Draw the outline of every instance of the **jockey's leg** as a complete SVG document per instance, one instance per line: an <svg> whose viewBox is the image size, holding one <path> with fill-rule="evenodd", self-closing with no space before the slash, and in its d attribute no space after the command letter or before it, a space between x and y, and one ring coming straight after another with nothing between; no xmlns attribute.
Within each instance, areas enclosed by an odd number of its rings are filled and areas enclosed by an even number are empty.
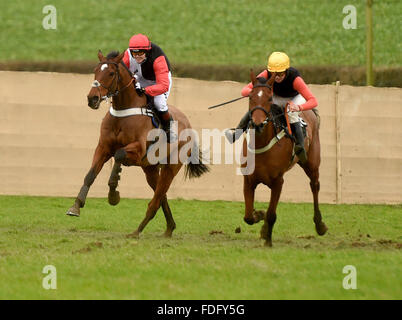
<svg viewBox="0 0 402 320"><path fill-rule="evenodd" d="M154 97L154 105L157 111L159 119L161 120L162 129L164 130L167 136L167 143L171 143L175 142L179 138L177 134L172 127L173 118L169 112L168 107L167 100L169 96L172 84L171 75L169 71L169 80L170 82L168 91L160 95Z"/></svg>
<svg viewBox="0 0 402 320"><path fill-rule="evenodd" d="M304 164L307 160L307 156L304 145L304 136L302 128L300 121L293 123L291 123L291 128L296 139L295 152L301 163Z"/></svg>
<svg viewBox="0 0 402 320"><path fill-rule="evenodd" d="M177 139L177 134L174 130L172 126L173 121L174 121L168 110L161 112L158 109L158 115L161 121L162 128L165 132L167 137L167 143L173 143L178 140Z"/></svg>
<svg viewBox="0 0 402 320"><path fill-rule="evenodd" d="M299 159L302 164L304 164L307 160L307 156L304 145L304 137L301 123L300 122L299 112L295 111L297 112L289 112L288 114L289 120L293 134L296 140L295 151L295 152ZM299 94L291 99L295 104L300 105L306 102L306 101L303 96ZM274 101L275 103L275 98Z"/></svg>
<svg viewBox="0 0 402 320"><path fill-rule="evenodd" d="M161 120L162 129L164 130L167 136L167 142L170 143L177 141L177 133L173 130L172 126L173 118L170 114L168 108L167 102L168 92L161 95L157 96L154 97L154 103L155 107L157 110L159 119Z"/></svg>
<svg viewBox="0 0 402 320"><path fill-rule="evenodd" d="M225 135L227 139L231 144L235 142L236 140L240 138L240 137L247 128L248 124L250 120L250 114L248 111L242 118L239 123L235 129L228 129L225 131Z"/></svg>

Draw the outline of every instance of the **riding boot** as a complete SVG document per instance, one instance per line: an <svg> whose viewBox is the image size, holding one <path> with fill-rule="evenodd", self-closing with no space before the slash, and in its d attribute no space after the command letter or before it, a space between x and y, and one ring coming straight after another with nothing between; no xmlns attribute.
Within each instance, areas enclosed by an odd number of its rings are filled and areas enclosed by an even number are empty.
<svg viewBox="0 0 402 320"><path fill-rule="evenodd" d="M302 127L300 122L295 122L297 123L291 123L291 128L296 139L295 152L295 153L298 157L301 163L304 164L307 160L307 155L304 146L304 137Z"/></svg>
<svg viewBox="0 0 402 320"><path fill-rule="evenodd" d="M225 131L225 135L228 141L232 144L238 139L240 138L240 137L247 128L250 118L249 112L247 112L242 118L239 123L235 129L228 129Z"/></svg>
<svg viewBox="0 0 402 320"><path fill-rule="evenodd" d="M158 110L158 115L161 121L162 128L165 132L167 137L167 143L175 143L173 142L177 141L177 135L175 131L174 131L172 127L173 119L168 110L167 111L159 112Z"/></svg>

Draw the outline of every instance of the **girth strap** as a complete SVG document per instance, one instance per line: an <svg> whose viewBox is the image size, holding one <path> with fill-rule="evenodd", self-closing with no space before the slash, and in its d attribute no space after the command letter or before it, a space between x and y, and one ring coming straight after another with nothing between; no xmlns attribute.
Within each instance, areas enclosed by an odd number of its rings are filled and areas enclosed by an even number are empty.
<svg viewBox="0 0 402 320"><path fill-rule="evenodd" d="M136 115L144 115L149 117L153 117L154 114L153 114L152 110L148 109L149 108L139 107L126 109L120 110L116 110L111 106L109 111L112 116L117 117L126 117Z"/></svg>

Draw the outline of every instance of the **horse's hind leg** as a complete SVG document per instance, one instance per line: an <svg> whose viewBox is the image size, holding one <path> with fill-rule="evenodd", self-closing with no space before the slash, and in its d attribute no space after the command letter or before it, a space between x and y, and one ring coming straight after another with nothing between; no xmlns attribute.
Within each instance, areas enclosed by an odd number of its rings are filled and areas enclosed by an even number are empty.
<svg viewBox="0 0 402 320"><path fill-rule="evenodd" d="M120 180L120 172L122 171L120 162L115 162L110 176L108 184L109 186L108 200L109 204L113 205L117 205L120 201L120 197L119 193L116 189L118 185L118 181Z"/></svg>
<svg viewBox="0 0 402 320"><path fill-rule="evenodd" d="M325 234L328 229L324 222L322 220L322 216L320 211L319 208L318 196L320 188L319 176L319 172L318 168L316 168L312 169L308 167L304 167L303 169L309 177L310 179L310 184L311 190L313 194L314 206L314 217L313 219L314 221L317 234L321 236Z"/></svg>
<svg viewBox="0 0 402 320"><path fill-rule="evenodd" d="M82 186L73 206L68 210L66 214L72 216L80 216L80 208L84 207L87 195L90 187L101 170L104 164L110 157L107 152L103 148L98 145L95 152L93 159L91 168L85 177L83 186Z"/></svg>
<svg viewBox="0 0 402 320"><path fill-rule="evenodd" d="M143 230L149 221L153 219L157 211L163 202L167 192L173 180L173 179L180 169L181 163L176 165L167 165L163 166L157 180L154 196L149 203L148 206L145 218L143 220L140 224L136 231L128 235L128 237L139 237L139 235ZM169 209L168 213L164 211L167 220L168 226L167 232L166 230L165 234L170 237L175 225ZM150 179L154 182L155 177L151 175ZM148 174L147 179L148 181Z"/></svg>
<svg viewBox="0 0 402 320"><path fill-rule="evenodd" d="M165 237L171 237L173 232L176 227L169 205L167 200L167 196L165 195L161 202L162 207L165 217L167 224L167 228L164 234Z"/></svg>
<svg viewBox="0 0 402 320"><path fill-rule="evenodd" d="M167 228L164 234L165 237L171 237L174 229L176 228L176 225L171 212L170 208L168 204L167 196L166 195L162 198L161 203L162 208L167 224ZM148 183L155 192L157 184L159 175L159 171L157 166L154 167L149 167L143 168L144 173L146 174L146 178Z"/></svg>
<svg viewBox="0 0 402 320"><path fill-rule="evenodd" d="M312 144L308 153L308 161L302 167L305 172L310 179L310 184L311 190L313 194L314 206L314 218L313 218L315 225L316 231L318 235L324 235L328 229L322 219L321 213L319 209L319 205L318 196L320 188L319 175L319 171L320 157L318 139L315 144Z"/></svg>

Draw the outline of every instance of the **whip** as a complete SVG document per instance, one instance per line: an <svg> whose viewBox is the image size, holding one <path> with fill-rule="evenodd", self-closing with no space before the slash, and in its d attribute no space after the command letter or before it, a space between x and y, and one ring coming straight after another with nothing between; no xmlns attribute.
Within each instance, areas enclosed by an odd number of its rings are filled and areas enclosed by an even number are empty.
<svg viewBox="0 0 402 320"><path fill-rule="evenodd" d="M243 96L239 98L238 98L222 103L212 106L208 107L208 109L212 109L218 107L234 102L247 97Z"/></svg>

